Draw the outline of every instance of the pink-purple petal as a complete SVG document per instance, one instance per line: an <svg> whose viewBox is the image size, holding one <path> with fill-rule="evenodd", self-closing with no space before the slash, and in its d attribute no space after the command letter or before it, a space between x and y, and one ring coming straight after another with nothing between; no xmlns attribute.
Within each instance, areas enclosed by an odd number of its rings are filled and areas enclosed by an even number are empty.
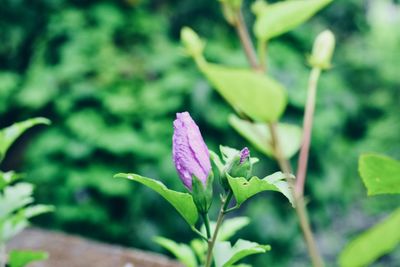
<svg viewBox="0 0 400 267"><path fill-rule="evenodd" d="M177 118L174 122L173 149L173 158L176 169L182 181L187 188L191 190L192 186L192 175L196 176L205 185L211 169L210 159L208 149L202 137L199 129L187 111L182 113L177 113Z"/></svg>

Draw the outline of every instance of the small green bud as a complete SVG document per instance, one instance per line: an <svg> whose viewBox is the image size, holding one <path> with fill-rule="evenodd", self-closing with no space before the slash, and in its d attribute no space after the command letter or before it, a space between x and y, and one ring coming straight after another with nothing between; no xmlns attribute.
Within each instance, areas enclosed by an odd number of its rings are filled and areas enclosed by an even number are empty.
<svg viewBox="0 0 400 267"><path fill-rule="evenodd" d="M196 32L194 32L191 28L187 27L183 27L181 31L181 40L188 54L196 58L196 57L201 56L204 50L205 45L204 43L199 37Z"/></svg>
<svg viewBox="0 0 400 267"><path fill-rule="evenodd" d="M191 193L195 204L199 213L206 214L211 206L212 202L213 192L213 182L214 176L212 172L211 171L207 179L206 185L203 184L196 176L192 176L192 191Z"/></svg>
<svg viewBox="0 0 400 267"><path fill-rule="evenodd" d="M251 178L252 168L252 164L250 160L250 155L249 148L245 147L236 155L232 158L230 162L227 163L225 172L229 174L232 177L243 177L247 179Z"/></svg>
<svg viewBox="0 0 400 267"><path fill-rule="evenodd" d="M333 53L335 46L335 38L333 34L330 30L326 30L322 32L316 37L313 47L312 54L310 58L309 63L314 67L316 67L324 70L325 69L329 69L331 66L331 61Z"/></svg>
<svg viewBox="0 0 400 267"><path fill-rule="evenodd" d="M257 0L251 5L251 9L253 13L257 16L260 16L265 13L269 6L267 2L263 0Z"/></svg>
<svg viewBox="0 0 400 267"><path fill-rule="evenodd" d="M222 6L222 12L225 19L230 25L235 25L237 22L237 16L235 11L231 6L224 4Z"/></svg>
<svg viewBox="0 0 400 267"><path fill-rule="evenodd" d="M242 0L220 0L220 1L222 4L222 10L224 17L229 24L234 25L238 22L237 21L238 14L240 11L242 4Z"/></svg>

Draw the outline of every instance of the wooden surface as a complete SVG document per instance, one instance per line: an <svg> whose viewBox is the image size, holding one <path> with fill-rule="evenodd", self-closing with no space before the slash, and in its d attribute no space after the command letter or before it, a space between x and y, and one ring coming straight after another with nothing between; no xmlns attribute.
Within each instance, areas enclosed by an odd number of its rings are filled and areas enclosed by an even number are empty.
<svg viewBox="0 0 400 267"><path fill-rule="evenodd" d="M29 267L122 267L184 267L164 256L157 254L105 244L85 239L80 237L67 235L62 233L53 232L37 229L29 229L24 231L7 244L7 250L12 249L43 250L48 252L50 256L48 260L31 264Z"/></svg>

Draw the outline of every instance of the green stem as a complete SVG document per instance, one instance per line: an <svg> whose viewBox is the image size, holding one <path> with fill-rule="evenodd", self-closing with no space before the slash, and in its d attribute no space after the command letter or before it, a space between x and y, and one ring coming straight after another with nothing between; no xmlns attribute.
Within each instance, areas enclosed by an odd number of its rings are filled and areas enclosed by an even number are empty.
<svg viewBox="0 0 400 267"><path fill-rule="evenodd" d="M205 267L210 267L212 263L212 254L217 238L218 233L220 228L222 224L225 213L228 208L231 199L233 195L232 191L229 191L228 195L224 198L222 200L221 207L217 220L214 232L211 240L209 240Z"/></svg>
<svg viewBox="0 0 400 267"><path fill-rule="evenodd" d="M239 206L237 205L231 208L227 209L226 208L225 214L227 214L234 211L239 209Z"/></svg>
<svg viewBox="0 0 400 267"><path fill-rule="evenodd" d="M289 162L285 157L282 151L278 135L277 123L268 123L268 127L270 131L271 135L271 144L274 156L279 165L282 172L284 172L285 176L287 177L287 181L290 183L291 179L289 179L290 175L291 172L292 174L292 169Z"/></svg>
<svg viewBox="0 0 400 267"><path fill-rule="evenodd" d="M304 193L304 188L306 177L308 159L309 155L309 151L311 140L312 127L315 108L317 89L317 85L319 77L322 69L314 67L311 72L308 85L308 92L303 124L303 131L302 144L298 164L298 168L296 177L296 181L295 192L298 197L302 197Z"/></svg>
<svg viewBox="0 0 400 267"><path fill-rule="evenodd" d="M295 206L297 216L298 216L301 228L307 247L312 263L313 267L323 267L324 263L323 259L320 254L314 238L313 234L308 217L308 216L305 204L304 197L303 196L299 197L295 196L296 202L295 200L296 208Z"/></svg>
<svg viewBox="0 0 400 267"><path fill-rule="evenodd" d="M205 236L197 229L193 226L191 228L193 232L194 232L200 237L204 240L208 242L209 238L208 238Z"/></svg>
<svg viewBox="0 0 400 267"><path fill-rule="evenodd" d="M259 40L258 43L257 48L258 52L258 56L261 68L265 73L267 70L267 61L266 63L267 57L266 55L267 51L267 42L265 41Z"/></svg>
<svg viewBox="0 0 400 267"><path fill-rule="evenodd" d="M294 195L295 207L296 213L298 217L300 225L310 258L314 267L320 267L324 266L323 260L320 254L315 241L308 217L303 195L298 195L295 193L294 186L292 179L287 179L288 183L291 188ZM282 154L278 136L276 130L276 124L272 123L269 125L273 142L272 146L274 149L274 154L278 163L279 163L281 169L287 177L291 173L291 169L290 164L286 158Z"/></svg>
<svg viewBox="0 0 400 267"><path fill-rule="evenodd" d="M6 267L6 251L5 244L0 244L0 267Z"/></svg>
<svg viewBox="0 0 400 267"><path fill-rule="evenodd" d="M228 209L229 204L233 196L233 192L230 190L227 195L223 208L223 209L225 213Z"/></svg>
<svg viewBox="0 0 400 267"><path fill-rule="evenodd" d="M239 10L236 15L236 22L234 25L238 35L244 51L249 63L250 64L252 68L261 70L260 69L254 47L250 37L241 11Z"/></svg>
<svg viewBox="0 0 400 267"><path fill-rule="evenodd" d="M207 213L202 213L201 215L206 229L207 239L210 239L211 238L211 234L210 227L209 218Z"/></svg>

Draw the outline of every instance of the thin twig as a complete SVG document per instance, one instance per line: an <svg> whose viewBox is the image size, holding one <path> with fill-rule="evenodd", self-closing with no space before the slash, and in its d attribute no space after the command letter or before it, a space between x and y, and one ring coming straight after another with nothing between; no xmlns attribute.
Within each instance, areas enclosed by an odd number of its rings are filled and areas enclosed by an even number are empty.
<svg viewBox="0 0 400 267"><path fill-rule="evenodd" d="M307 247L310 258L314 267L322 267L324 266L324 262L322 257L321 256L314 238L313 234L308 217L308 216L305 204L304 197L303 196L299 197L295 196L295 200L296 206L295 208L297 216L298 216L301 228Z"/></svg>
<svg viewBox="0 0 400 267"><path fill-rule="evenodd" d="M233 194L230 190L228 194L225 198L222 199L221 207L217 220L214 232L212 238L208 243L208 247L206 261L205 267L210 267L212 263L212 254L217 238L218 233L220 228L222 224L225 213L228 208L231 199Z"/></svg>
<svg viewBox="0 0 400 267"><path fill-rule="evenodd" d="M255 50L252 42L247 29L245 25L244 19L241 11L238 11L235 26L238 35L239 35L242 46L248 60L248 61L252 68L259 70L260 70L260 66L258 63L257 55L255 52Z"/></svg>
<svg viewBox="0 0 400 267"><path fill-rule="evenodd" d="M271 144L275 158L277 161L279 165L281 170L283 171L287 178L289 178L290 173L292 173L292 169L290 165L289 161L287 161L282 151L281 146L279 141L277 125L276 123L268 123L269 131L270 129L272 143ZM292 180L290 179L289 179L287 180Z"/></svg>
<svg viewBox="0 0 400 267"><path fill-rule="evenodd" d="M209 237L208 239L207 237L202 234L204 233L202 233L197 229L193 226L191 228L193 232L194 232L201 238L207 242L209 241Z"/></svg>
<svg viewBox="0 0 400 267"><path fill-rule="evenodd" d="M259 60L260 61L260 65L262 69L265 72L267 72L267 42L262 40L261 39L258 43L257 47Z"/></svg>
<svg viewBox="0 0 400 267"><path fill-rule="evenodd" d="M314 267L320 267L324 266L323 260L318 250L309 222L304 200L303 194L297 195L294 187L295 187L291 179L287 179L288 182L294 195L296 213L299 219L300 226L305 240L310 258ZM241 34L242 29L246 29L246 26L242 17L241 12L238 21L238 25L236 25L237 31L247 58L254 71L261 72L259 71L266 72L262 65L256 64L257 60L254 60L251 56L256 54L251 40L248 34ZM274 155L279 165L282 172L289 177L288 175L292 172L291 169L290 163L283 154L277 131L277 123L269 123L268 126L270 130ZM259 55L265 57L265 51L259 51ZM265 45L258 48L261 49L265 49ZM259 61L264 62L265 58Z"/></svg>
<svg viewBox="0 0 400 267"><path fill-rule="evenodd" d="M314 67L311 72L309 80L308 89L308 93L303 124L303 130L302 145L301 147L296 178L296 182L295 191L296 195L300 197L304 195L304 188L306 176L308 159L309 157L309 150L311 141L311 137L313 121L315 107L317 87L317 84L321 71L319 68Z"/></svg>

